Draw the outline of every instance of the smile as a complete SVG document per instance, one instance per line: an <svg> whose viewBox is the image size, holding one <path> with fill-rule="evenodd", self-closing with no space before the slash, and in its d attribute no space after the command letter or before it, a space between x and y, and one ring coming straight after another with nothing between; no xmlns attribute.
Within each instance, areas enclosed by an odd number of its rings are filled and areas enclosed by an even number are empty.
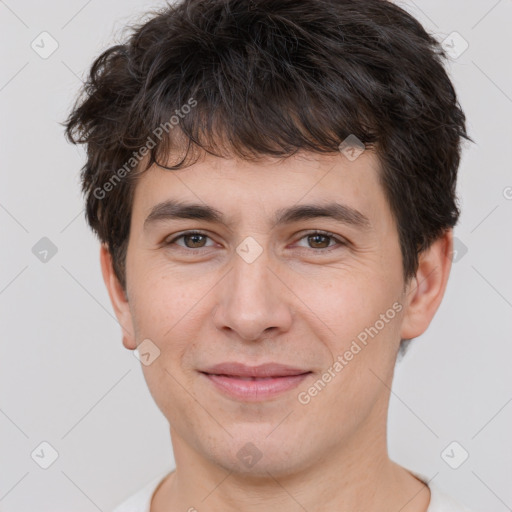
<svg viewBox="0 0 512 512"><path fill-rule="evenodd" d="M267 400L282 394L297 387L311 372L307 372L301 374L284 376L256 377L225 375L202 373L214 387L218 391L227 396L238 400L254 402Z"/></svg>

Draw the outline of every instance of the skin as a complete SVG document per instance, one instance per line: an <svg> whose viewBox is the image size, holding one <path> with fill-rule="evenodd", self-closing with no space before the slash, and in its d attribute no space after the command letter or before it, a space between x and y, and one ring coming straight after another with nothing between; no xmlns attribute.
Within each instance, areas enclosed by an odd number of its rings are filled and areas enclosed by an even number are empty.
<svg viewBox="0 0 512 512"><path fill-rule="evenodd" d="M162 351L150 366L142 366L150 392L169 423L176 468L155 491L150 512L195 510L222 511L330 511L347 510L425 512L431 499L428 487L388 458L386 442L386 421L394 367L401 338L416 338L426 330L442 300L451 266L452 232L448 231L421 255L416 277L404 284L397 227L378 180L379 162L369 149L352 162L343 155L300 153L286 159L266 158L256 162L205 156L189 168L170 172L154 166L141 176L135 190L126 264L127 287L123 290L114 274L110 254L104 245L101 250L102 273L116 314L123 331L123 346L131 350L148 338ZM239 361L251 366L273 361L313 371L299 387L264 402L249 403L222 395L198 370L225 361ZM269 227L276 210L300 204L323 204L336 201L357 209L371 220L368 230L323 217ZM310 388L367 326L372 326L396 302L403 307L333 379L306 404L299 403L297 394ZM167 219L144 226L145 219L156 204L169 199L207 204L223 212L227 225L198 220ZM249 235L262 247L262 254L250 264L237 254L236 247ZM253 467L244 467L236 453L250 441L263 456ZM192 228L206 232L207 238L171 240ZM336 238L308 237L314 229L332 232Z"/></svg>

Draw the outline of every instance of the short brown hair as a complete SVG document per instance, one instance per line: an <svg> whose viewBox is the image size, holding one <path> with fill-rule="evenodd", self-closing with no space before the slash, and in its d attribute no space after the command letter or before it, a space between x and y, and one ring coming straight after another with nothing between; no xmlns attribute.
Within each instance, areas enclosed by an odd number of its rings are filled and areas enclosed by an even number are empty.
<svg viewBox="0 0 512 512"><path fill-rule="evenodd" d="M459 214L455 193L461 138L471 140L466 133L465 118L442 62L446 56L440 44L407 12L386 0L183 0L152 14L151 20L132 27L127 42L107 48L93 63L87 80L65 124L67 137L70 142L87 144L87 159L81 174L88 222L111 252L117 277L126 286L125 263L133 194L137 176L156 162L162 165L178 150L178 140L187 141L183 158L168 169L177 169L193 162L199 148L212 154L253 159L263 156L286 157L303 150L321 153L337 152L340 142L351 134L376 151L383 170L379 177L396 222L401 246L404 280L416 274L419 253L457 222Z"/></svg>

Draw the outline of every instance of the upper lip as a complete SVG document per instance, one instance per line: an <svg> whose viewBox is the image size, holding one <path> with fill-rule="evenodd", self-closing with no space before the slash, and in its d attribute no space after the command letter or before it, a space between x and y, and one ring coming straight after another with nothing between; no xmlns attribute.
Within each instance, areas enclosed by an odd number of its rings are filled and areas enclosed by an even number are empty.
<svg viewBox="0 0 512 512"><path fill-rule="evenodd" d="M278 377L298 375L311 372L308 370L277 363L267 363L256 366L248 366L244 364L236 362L225 362L210 367L201 371L204 373L219 375L224 375L238 377Z"/></svg>

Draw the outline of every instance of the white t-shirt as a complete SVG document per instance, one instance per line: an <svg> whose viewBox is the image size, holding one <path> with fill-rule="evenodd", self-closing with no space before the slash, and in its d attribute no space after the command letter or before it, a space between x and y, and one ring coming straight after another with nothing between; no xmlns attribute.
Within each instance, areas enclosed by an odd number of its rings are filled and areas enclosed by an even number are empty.
<svg viewBox="0 0 512 512"><path fill-rule="evenodd" d="M169 471L164 474L159 476L147 484L141 489L116 507L112 512L150 512L150 506L153 495L157 488L164 478L170 474ZM445 494L433 483L428 484L431 494L430 504L426 512L472 512L472 511L449 496ZM411 471L411 473L427 484L427 478L417 473Z"/></svg>

